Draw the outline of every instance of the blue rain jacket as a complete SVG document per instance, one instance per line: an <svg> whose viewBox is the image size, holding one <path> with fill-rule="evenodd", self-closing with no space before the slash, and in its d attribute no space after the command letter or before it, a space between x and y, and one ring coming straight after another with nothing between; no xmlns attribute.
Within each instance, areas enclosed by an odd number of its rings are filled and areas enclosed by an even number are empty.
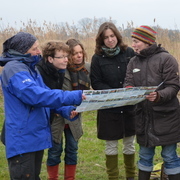
<svg viewBox="0 0 180 180"><path fill-rule="evenodd" d="M49 121L50 109L54 109L55 112L59 113L63 116L69 116L69 114L74 107L68 105L79 105L82 100L82 91L73 91L51 90L44 84L41 76L35 68L35 64L38 62L39 58L38 56L23 55L24 56L15 56L7 53L5 57L0 57L0 65L4 67L1 77L2 88L4 96L5 120L5 136L6 154L7 158L8 158L25 153L37 151L52 147L52 140Z"/></svg>

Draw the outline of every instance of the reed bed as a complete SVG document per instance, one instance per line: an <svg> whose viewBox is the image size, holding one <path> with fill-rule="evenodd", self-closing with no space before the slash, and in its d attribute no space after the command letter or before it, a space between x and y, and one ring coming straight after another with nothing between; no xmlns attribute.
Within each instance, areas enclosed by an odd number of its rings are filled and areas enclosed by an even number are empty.
<svg viewBox="0 0 180 180"><path fill-rule="evenodd" d="M2 19L0 19L0 52L2 52L2 45L5 40L20 31L29 32L37 37L41 45L46 41L51 40L60 40L66 42L70 38L75 38L80 40L84 44L88 57L89 63L94 52L95 44L95 40L97 32L99 25L103 22L102 19L95 19L83 18L77 25L73 24L71 25L67 23L53 23L45 21L41 24L36 21L31 20L31 19L26 22L21 22L17 27L17 22L14 22L14 25L7 24L6 26ZM177 29L172 30L166 29L161 28L161 27L157 25L152 27L157 31L157 43L161 44L167 50L176 58L179 63L180 59L180 50L179 52L180 44L180 31ZM122 26L117 26L121 33L125 42L131 47L131 33L135 27L132 21L131 23L127 23L126 28L122 23ZM113 21L110 18L109 21Z"/></svg>

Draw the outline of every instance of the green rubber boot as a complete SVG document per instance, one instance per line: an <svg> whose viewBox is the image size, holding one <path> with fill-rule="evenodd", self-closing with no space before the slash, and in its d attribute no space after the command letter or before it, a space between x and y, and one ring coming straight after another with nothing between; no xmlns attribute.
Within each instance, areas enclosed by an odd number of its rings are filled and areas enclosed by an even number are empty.
<svg viewBox="0 0 180 180"><path fill-rule="evenodd" d="M136 171L135 164L135 154L130 154L126 155L128 154L123 154L124 160L125 173L126 177L127 180L134 180L136 172L134 171Z"/></svg>
<svg viewBox="0 0 180 180"><path fill-rule="evenodd" d="M118 155L106 155L106 165L108 177L109 180L119 180L119 175L118 160Z"/></svg>

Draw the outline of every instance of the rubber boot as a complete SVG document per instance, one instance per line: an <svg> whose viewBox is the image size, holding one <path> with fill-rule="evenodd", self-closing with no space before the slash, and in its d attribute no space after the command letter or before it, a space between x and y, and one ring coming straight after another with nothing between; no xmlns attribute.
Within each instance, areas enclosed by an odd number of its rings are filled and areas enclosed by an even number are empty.
<svg viewBox="0 0 180 180"><path fill-rule="evenodd" d="M151 172L143 171L139 170L139 175L138 180L150 180L150 178Z"/></svg>
<svg viewBox="0 0 180 180"><path fill-rule="evenodd" d="M119 179L119 175L118 162L118 155L106 155L106 165L108 177L109 180L117 180Z"/></svg>
<svg viewBox="0 0 180 180"><path fill-rule="evenodd" d="M169 180L180 180L180 173L178 174L172 175L168 175Z"/></svg>
<svg viewBox="0 0 180 180"><path fill-rule="evenodd" d="M59 164L54 166L49 166L47 165L48 179L49 180L58 180L58 174L59 168Z"/></svg>
<svg viewBox="0 0 180 180"><path fill-rule="evenodd" d="M65 164L64 175L64 180L75 180L76 169L76 165L69 165Z"/></svg>
<svg viewBox="0 0 180 180"><path fill-rule="evenodd" d="M123 154L124 159L124 163L126 178L128 180L134 180L135 176L135 154L131 154L127 155L128 154Z"/></svg>

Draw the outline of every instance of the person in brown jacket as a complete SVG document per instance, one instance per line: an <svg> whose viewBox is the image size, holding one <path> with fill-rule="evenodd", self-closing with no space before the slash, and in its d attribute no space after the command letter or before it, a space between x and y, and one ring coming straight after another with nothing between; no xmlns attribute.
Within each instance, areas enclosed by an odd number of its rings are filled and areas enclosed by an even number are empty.
<svg viewBox="0 0 180 180"><path fill-rule="evenodd" d="M139 167L139 180L149 180L153 166L153 158L156 146L161 146L162 148L161 155L164 161L164 170L170 180L180 180L180 160L176 153L177 143L180 142L180 108L177 94L180 88L178 66L177 60L163 48L155 42L156 36L155 30L148 26L142 25L134 30L132 33L132 46L137 54L133 57L128 64L124 87L153 86L158 86L157 90L146 96L146 100L137 104L136 109L135 121L137 140L140 147L139 154L138 169Z"/></svg>

